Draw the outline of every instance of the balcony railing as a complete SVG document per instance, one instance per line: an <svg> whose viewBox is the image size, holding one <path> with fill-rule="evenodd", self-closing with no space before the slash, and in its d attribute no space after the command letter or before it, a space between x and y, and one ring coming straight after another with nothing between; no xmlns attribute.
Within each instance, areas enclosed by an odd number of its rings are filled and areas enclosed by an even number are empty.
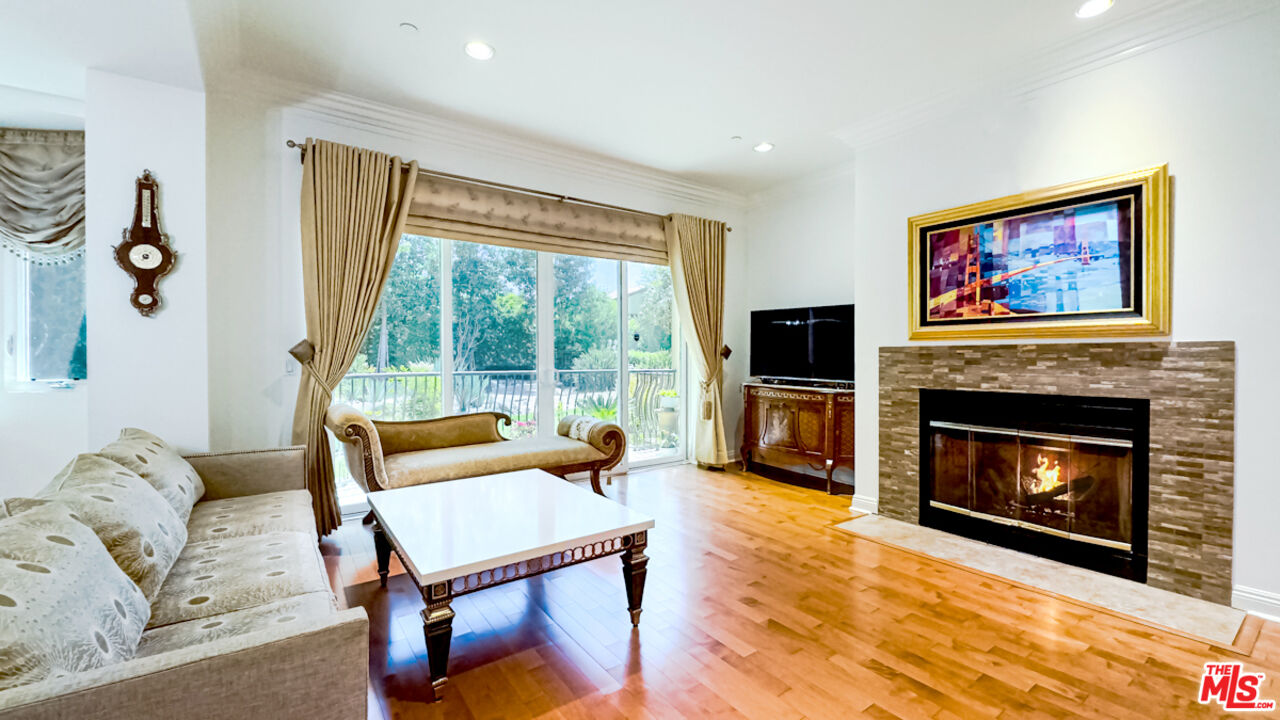
<svg viewBox="0 0 1280 720"><path fill-rule="evenodd" d="M350 404L378 420L407 420L439 417L444 414L496 411L511 415L514 425L505 431L512 437L530 436L536 432L537 414L537 384L535 371L467 371L453 373L453 409L451 413L442 413L441 373L437 372L402 372L349 374L338 384L333 400ZM630 380L627 397L629 416L628 440L632 451L654 451L678 447L677 426L674 415L662 408L662 391L676 391L676 371L672 369L642 370L634 369L629 372ZM557 370L554 392L556 419L573 413L617 421L619 372L615 370Z"/></svg>

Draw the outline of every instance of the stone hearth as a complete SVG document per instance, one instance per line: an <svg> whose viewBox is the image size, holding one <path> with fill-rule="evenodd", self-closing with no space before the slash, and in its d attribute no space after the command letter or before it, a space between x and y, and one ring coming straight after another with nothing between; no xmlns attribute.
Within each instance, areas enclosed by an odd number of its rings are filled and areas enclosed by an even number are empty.
<svg viewBox="0 0 1280 720"><path fill-rule="evenodd" d="M930 388L1136 398L1150 399L1148 585L1223 604L1230 603L1231 581L1234 455L1235 348L1231 342L1195 342L1191 343L1117 343L884 347L880 349L879 440L879 513L914 524L919 522L919 389Z"/></svg>

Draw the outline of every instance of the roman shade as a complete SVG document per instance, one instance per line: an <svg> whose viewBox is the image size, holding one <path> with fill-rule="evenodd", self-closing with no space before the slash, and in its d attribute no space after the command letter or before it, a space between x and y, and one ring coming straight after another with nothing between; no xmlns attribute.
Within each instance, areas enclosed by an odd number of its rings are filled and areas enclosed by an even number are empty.
<svg viewBox="0 0 1280 720"><path fill-rule="evenodd" d="M49 131L0 128L0 246L28 262L36 264L57 264L71 261L83 255L85 242L84 135L83 131Z"/></svg>
<svg viewBox="0 0 1280 720"><path fill-rule="evenodd" d="M407 233L558 253L662 264L668 264L667 244L661 216L582 204L476 183L421 173L414 190L405 227Z"/></svg>

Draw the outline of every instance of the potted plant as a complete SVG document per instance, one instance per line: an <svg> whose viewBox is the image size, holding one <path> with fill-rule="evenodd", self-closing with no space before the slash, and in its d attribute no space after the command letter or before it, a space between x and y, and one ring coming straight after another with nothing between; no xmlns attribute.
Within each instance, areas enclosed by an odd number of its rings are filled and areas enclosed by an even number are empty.
<svg viewBox="0 0 1280 720"><path fill-rule="evenodd" d="M664 390L658 393L658 406L656 410L658 427L664 433L670 436L675 434L678 430L679 406L679 397L676 390Z"/></svg>

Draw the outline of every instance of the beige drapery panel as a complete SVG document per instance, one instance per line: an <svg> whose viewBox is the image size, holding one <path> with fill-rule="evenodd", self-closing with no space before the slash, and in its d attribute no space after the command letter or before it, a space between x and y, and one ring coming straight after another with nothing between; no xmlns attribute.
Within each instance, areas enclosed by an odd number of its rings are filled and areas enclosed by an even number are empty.
<svg viewBox="0 0 1280 720"><path fill-rule="evenodd" d="M654 264L668 264L668 252L661 217L586 205L458 180L424 174L419 177L412 196L406 231L416 234L558 253L636 261Z"/></svg>
<svg viewBox="0 0 1280 720"><path fill-rule="evenodd" d="M83 255L85 238L84 135L83 131L49 131L0 128L0 245L25 260L37 264L53 264L67 262Z"/></svg>
<svg viewBox="0 0 1280 720"><path fill-rule="evenodd" d="M418 175L416 161L405 166L400 158L365 149L307 139L302 180L301 228L307 339L290 351L304 363L293 424L293 442L307 445L308 481L320 534L328 534L341 523L328 438L323 423L334 389L350 367L372 320L396 252Z"/></svg>
<svg viewBox="0 0 1280 720"><path fill-rule="evenodd" d="M725 223L674 213L664 222L675 298L686 340L696 351L691 354L699 374L700 396L694 419L695 437L695 458L699 464L723 467L728 461L727 447L722 410L723 329L724 291Z"/></svg>

